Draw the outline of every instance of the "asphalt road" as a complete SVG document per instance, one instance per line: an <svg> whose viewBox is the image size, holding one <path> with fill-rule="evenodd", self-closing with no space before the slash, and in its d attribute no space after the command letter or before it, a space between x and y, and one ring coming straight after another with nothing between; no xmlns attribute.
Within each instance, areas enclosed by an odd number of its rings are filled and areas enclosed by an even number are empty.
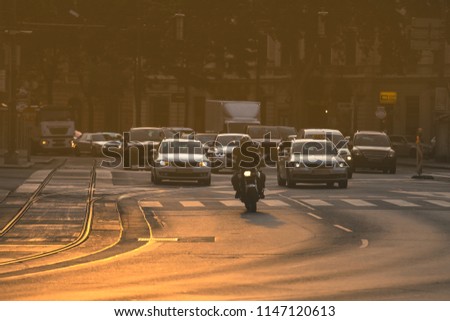
<svg viewBox="0 0 450 321"><path fill-rule="evenodd" d="M347 189L331 188L319 185L300 185L291 189L277 186L275 169L267 169L266 199L259 201L257 213L246 213L243 204L235 200L228 173L214 174L211 187L202 187L188 183L171 183L155 186L151 183L149 172L98 168L92 177L93 158L62 158L29 170L0 170L1 183L0 190L11 190L0 198L0 229L4 230L8 223L32 196L38 185L58 166L42 191L35 196L27 209L0 239L0 300L450 300L450 215L450 173L444 170L427 171L440 179L428 180L413 180L413 168L399 167L396 175L373 172L356 172ZM92 178L96 182L89 202L89 194Z"/></svg>

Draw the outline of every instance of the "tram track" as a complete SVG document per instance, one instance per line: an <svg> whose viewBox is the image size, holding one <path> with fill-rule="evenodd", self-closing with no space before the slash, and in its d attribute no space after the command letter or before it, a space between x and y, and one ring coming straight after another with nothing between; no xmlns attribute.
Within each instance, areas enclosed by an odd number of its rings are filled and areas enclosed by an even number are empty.
<svg viewBox="0 0 450 321"><path fill-rule="evenodd" d="M94 197L96 176L96 162L94 159L89 176L89 184L87 190L87 195L85 203L85 207L84 218L80 233L76 239L64 245L51 249L51 250L24 256L0 262L0 267L30 261L60 253L74 248L86 241L91 230L93 217L93 209L95 201ZM13 218L4 226L0 232L0 241L8 235L8 234L26 214L38 200L42 198L42 191L47 187L54 177L58 170L62 168L66 162L66 159L54 168L40 184L33 194L28 199Z"/></svg>

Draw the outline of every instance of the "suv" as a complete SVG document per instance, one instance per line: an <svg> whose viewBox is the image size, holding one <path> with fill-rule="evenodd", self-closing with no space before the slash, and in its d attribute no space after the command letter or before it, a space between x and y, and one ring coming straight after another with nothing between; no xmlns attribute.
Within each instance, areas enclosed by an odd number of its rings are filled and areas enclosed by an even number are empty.
<svg viewBox="0 0 450 321"><path fill-rule="evenodd" d="M353 170L354 172L352 156L350 151L348 147L348 142L340 131L336 129L308 128L309 129L301 129L299 132L299 139L326 139L332 142L336 147L338 151L338 155L346 162L347 166L348 178L352 178Z"/></svg>
<svg viewBox="0 0 450 321"><path fill-rule="evenodd" d="M371 131L357 131L354 135L351 145L351 152L353 160L353 167L355 171L358 168L365 168L382 170L384 174L388 172L392 174L396 174L396 154L394 150L391 146L391 142L387 134L383 132Z"/></svg>

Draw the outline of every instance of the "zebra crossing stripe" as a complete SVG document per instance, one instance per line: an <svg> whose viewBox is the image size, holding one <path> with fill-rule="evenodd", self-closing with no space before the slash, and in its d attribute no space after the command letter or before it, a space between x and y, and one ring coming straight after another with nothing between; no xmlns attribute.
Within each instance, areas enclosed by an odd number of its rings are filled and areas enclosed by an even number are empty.
<svg viewBox="0 0 450 321"><path fill-rule="evenodd" d="M369 207L376 206L376 205L363 200L357 199L343 199L341 200L351 205L358 207Z"/></svg>
<svg viewBox="0 0 450 321"><path fill-rule="evenodd" d="M426 202L439 206L448 208L449 206L450 208L450 202L439 200L426 200Z"/></svg>
<svg viewBox="0 0 450 321"><path fill-rule="evenodd" d="M204 207L206 206L202 203L198 201L180 201L180 204L184 207Z"/></svg>
<svg viewBox="0 0 450 321"><path fill-rule="evenodd" d="M419 205L403 200L399 199L385 199L382 201L401 207L420 207Z"/></svg>
<svg viewBox="0 0 450 321"><path fill-rule="evenodd" d="M318 199L308 199L306 200L302 200L302 202L306 203L312 206L331 206L333 205L325 201Z"/></svg>
<svg viewBox="0 0 450 321"><path fill-rule="evenodd" d="M268 206L274 207L281 206L290 206L290 205L282 201L278 200L262 200L262 204L263 203Z"/></svg>
<svg viewBox="0 0 450 321"><path fill-rule="evenodd" d="M147 207L152 208L159 207L163 207L163 206L160 202L156 201L140 201L139 203L141 207Z"/></svg>
<svg viewBox="0 0 450 321"><path fill-rule="evenodd" d="M224 201L220 201L220 203L222 203L224 205L228 207L238 207L242 206L242 205L241 201L237 200L226 200Z"/></svg>

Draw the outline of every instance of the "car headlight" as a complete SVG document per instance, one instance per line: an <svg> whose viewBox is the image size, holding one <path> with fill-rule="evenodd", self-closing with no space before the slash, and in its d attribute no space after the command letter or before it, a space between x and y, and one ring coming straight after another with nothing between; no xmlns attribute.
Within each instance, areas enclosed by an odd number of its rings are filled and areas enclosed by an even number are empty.
<svg viewBox="0 0 450 321"><path fill-rule="evenodd" d="M244 171L244 176L246 177L250 177L251 175L251 171L247 170L248 171Z"/></svg>
<svg viewBox="0 0 450 321"><path fill-rule="evenodd" d="M334 162L334 167L337 168L343 168L345 167L345 163L341 162L336 162L335 164Z"/></svg>
<svg viewBox="0 0 450 321"><path fill-rule="evenodd" d="M302 167L302 163L297 161L295 162L290 162L288 163L288 167L293 168L298 168Z"/></svg>
<svg viewBox="0 0 450 321"><path fill-rule="evenodd" d="M201 167L208 167L209 166L208 162L204 161L202 161L198 163L198 166Z"/></svg>
<svg viewBox="0 0 450 321"><path fill-rule="evenodd" d="M395 157L395 151L394 150L390 150L388 154L388 157L393 158L391 157Z"/></svg>
<svg viewBox="0 0 450 321"><path fill-rule="evenodd" d="M348 155L344 158L348 161L351 161L352 159L351 155Z"/></svg>
<svg viewBox="0 0 450 321"><path fill-rule="evenodd" d="M41 142L41 145L46 146L44 145L48 145L49 141L45 140L41 140L40 144Z"/></svg>
<svg viewBox="0 0 450 321"><path fill-rule="evenodd" d="M160 166L168 166L169 164L169 162L164 160L161 160L159 163Z"/></svg>
<svg viewBox="0 0 450 321"><path fill-rule="evenodd" d="M354 148L352 152L354 156L361 156L362 154L360 151L360 150Z"/></svg>

